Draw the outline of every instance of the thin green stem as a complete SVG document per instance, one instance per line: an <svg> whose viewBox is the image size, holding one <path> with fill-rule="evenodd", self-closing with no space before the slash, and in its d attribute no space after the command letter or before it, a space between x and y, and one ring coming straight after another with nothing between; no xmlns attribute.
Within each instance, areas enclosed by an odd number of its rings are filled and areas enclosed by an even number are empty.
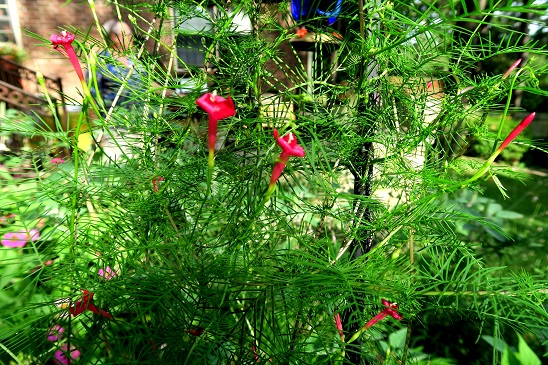
<svg viewBox="0 0 548 365"><path fill-rule="evenodd" d="M96 11L94 0L88 0L89 6L93 16L95 23L95 25L106 48L110 47L109 46L109 45L103 31L102 32L102 27L99 21Z"/></svg>
<svg viewBox="0 0 548 365"><path fill-rule="evenodd" d="M509 110L513 93L515 83L520 74L522 73L525 68L520 68L514 75L511 80L510 87L508 91L508 94L499 125L497 133L497 137L494 142L493 149L492 147L492 152L495 152L499 141L502 140L502 134L503 128L507 114Z"/></svg>

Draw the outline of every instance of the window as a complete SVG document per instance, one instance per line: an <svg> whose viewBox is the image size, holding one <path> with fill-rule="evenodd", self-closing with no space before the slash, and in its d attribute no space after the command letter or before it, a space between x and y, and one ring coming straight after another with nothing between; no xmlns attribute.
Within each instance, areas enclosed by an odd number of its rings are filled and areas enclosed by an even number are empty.
<svg viewBox="0 0 548 365"><path fill-rule="evenodd" d="M176 42L178 61L178 71L184 70L189 66L203 67L207 50L212 45L212 40L207 33L212 33L213 29L213 24L212 20L213 12L213 7L209 7L207 10L201 7L197 6L192 11L180 16L177 13L176 20Z"/></svg>
<svg viewBox="0 0 548 365"><path fill-rule="evenodd" d="M206 9L198 6L192 8L192 11L185 11L185 14L176 14L176 20L175 27L177 54L179 59L177 63L177 71L186 71L187 67L204 67L207 49L211 49L213 38L213 34L215 30L214 19L223 15L220 9L214 6ZM249 33L251 30L251 23L248 16L241 11L235 15L232 9L224 16L230 17L232 21L234 35ZM217 53L216 49L212 50Z"/></svg>
<svg viewBox="0 0 548 365"><path fill-rule="evenodd" d="M203 67L207 50L211 45L211 38L200 35L179 35L177 38L177 54L183 64L179 66L192 66Z"/></svg>
<svg viewBox="0 0 548 365"><path fill-rule="evenodd" d="M19 29L19 25L15 0L0 0L0 42L11 42L16 44L21 45L21 38Z"/></svg>

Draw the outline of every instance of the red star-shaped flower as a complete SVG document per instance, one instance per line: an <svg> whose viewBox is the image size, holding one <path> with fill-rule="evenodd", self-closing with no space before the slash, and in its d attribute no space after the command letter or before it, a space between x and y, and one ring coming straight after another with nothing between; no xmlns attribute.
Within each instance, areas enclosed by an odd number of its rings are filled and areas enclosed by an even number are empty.
<svg viewBox="0 0 548 365"><path fill-rule="evenodd" d="M291 156L300 157L305 157L305 152L302 146L298 145L295 135L291 132L284 136L280 138L278 132L275 128L273 134L276 140L278 145L283 149L279 157L277 162L274 167L271 178L269 190L273 188L276 182L281 175L288 161Z"/></svg>
<svg viewBox="0 0 548 365"><path fill-rule="evenodd" d="M379 313L365 324L363 330L369 328L375 324L389 315L398 320L402 320L403 317L398 312L398 304L389 302L382 298L382 303L385 307L385 309Z"/></svg>
<svg viewBox="0 0 548 365"><path fill-rule="evenodd" d="M62 31L60 35L54 34L50 35L50 40L54 46L54 47L58 47L60 45L64 46L69 45L73 44L72 43L75 39L75 35L71 33L66 31Z"/></svg>
<svg viewBox="0 0 548 365"><path fill-rule="evenodd" d="M50 41L52 42L53 48L57 50L65 56L69 58L81 82L85 83L84 76L80 65L79 60L72 46L72 43L75 39L75 35L67 31L63 31L59 34L61 35L53 34L50 37Z"/></svg>
<svg viewBox="0 0 548 365"><path fill-rule="evenodd" d="M234 104L230 96L226 98L210 93L206 93L196 100L196 104L209 114L210 120L218 121L225 118L235 115L235 109Z"/></svg>
<svg viewBox="0 0 548 365"><path fill-rule="evenodd" d="M112 315L105 311L99 308L92 303L93 297L94 294L86 290L82 290L83 294L82 299L77 301L73 306L69 308L69 312L75 317L82 313L86 310L89 310L96 314L98 314L106 318L112 318Z"/></svg>
<svg viewBox="0 0 548 365"><path fill-rule="evenodd" d="M209 114L208 135L209 163L210 170L213 168L213 155L214 155L217 132L218 121L225 118L235 115L235 109L234 104L230 96L226 98L219 96L215 93L206 93L196 100L196 104Z"/></svg>

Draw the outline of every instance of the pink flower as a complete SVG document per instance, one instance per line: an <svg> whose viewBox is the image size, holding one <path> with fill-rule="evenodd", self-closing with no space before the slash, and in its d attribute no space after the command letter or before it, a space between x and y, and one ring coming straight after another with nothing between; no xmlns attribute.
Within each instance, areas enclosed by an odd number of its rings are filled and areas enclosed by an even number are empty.
<svg viewBox="0 0 548 365"><path fill-rule="evenodd" d="M396 319L397 320L401 320L403 317L397 312L398 308L398 307L397 303L391 303L384 299L382 299L382 303L386 308L375 316L370 320L367 322L363 328L363 330L369 328L389 315Z"/></svg>
<svg viewBox="0 0 548 365"><path fill-rule="evenodd" d="M99 308L92 303L93 297L94 294L86 290L82 290L83 293L82 300L77 301L74 305L69 308L69 312L75 317L82 313L86 310L90 310L92 312L96 314L100 314L102 316L106 318L112 318L112 315L105 311Z"/></svg>
<svg viewBox="0 0 548 365"><path fill-rule="evenodd" d="M277 141L278 145L283 149L278 159L278 161L275 165L271 177L269 190L273 188L276 182L281 175L288 161L291 156L300 157L304 157L305 153L304 149L298 144L295 135L291 132L283 137L279 137L278 131L274 128L273 136Z"/></svg>
<svg viewBox="0 0 548 365"><path fill-rule="evenodd" d="M66 31L62 31L60 35L52 34L49 40L52 42L53 48L57 50L65 56L69 58L81 82L85 84L85 79L80 65L79 60L72 46L72 42L75 40L75 35L70 33Z"/></svg>
<svg viewBox="0 0 548 365"><path fill-rule="evenodd" d="M63 334L63 333L65 330L64 328L57 324L51 328L47 337L47 340L50 341L56 341L62 338Z"/></svg>
<svg viewBox="0 0 548 365"><path fill-rule="evenodd" d="M24 231L20 231L22 232L9 232L3 235L2 245L6 247L10 247L15 248L24 247L26 244L28 240L28 234Z"/></svg>
<svg viewBox="0 0 548 365"><path fill-rule="evenodd" d="M67 352L70 352L70 357L74 360L76 360L81 355L80 351L75 348L72 346L70 347L70 351L67 351L68 349L67 345L62 345L60 349L59 350L55 352L53 360L55 364L62 365L67 365L69 364L69 359L67 357ZM73 362L74 361L70 361L72 364Z"/></svg>
<svg viewBox="0 0 548 365"><path fill-rule="evenodd" d="M225 118L235 115L235 109L234 104L230 96L224 98L213 93L206 93L196 100L196 104L209 114L208 137L208 147L211 155L214 151L217 132L218 121Z"/></svg>
<svg viewBox="0 0 548 365"><path fill-rule="evenodd" d="M109 280L116 276L116 272L109 267L111 266L108 266L104 269L102 269L102 268L98 270L98 275L103 277L107 280Z"/></svg>
<svg viewBox="0 0 548 365"><path fill-rule="evenodd" d="M37 241L40 236L40 234L38 230L36 229L31 229L29 232L29 238L33 241Z"/></svg>
<svg viewBox="0 0 548 365"><path fill-rule="evenodd" d="M8 247L17 248L24 247L29 240L35 241L39 238L40 234L37 229L32 229L29 231L22 230L18 232L9 232L3 235L1 242L3 246Z"/></svg>

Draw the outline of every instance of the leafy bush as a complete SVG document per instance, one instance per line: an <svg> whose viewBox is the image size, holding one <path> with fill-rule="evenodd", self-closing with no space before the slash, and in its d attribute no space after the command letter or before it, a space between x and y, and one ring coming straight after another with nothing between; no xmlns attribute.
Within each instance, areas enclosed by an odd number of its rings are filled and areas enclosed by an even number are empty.
<svg viewBox="0 0 548 365"><path fill-rule="evenodd" d="M20 63L25 60L28 56L27 52L23 49L15 44L11 42L0 42L0 56L7 56L13 58L12 60L18 63Z"/></svg>
<svg viewBox="0 0 548 365"><path fill-rule="evenodd" d="M32 174L23 177L8 169L2 175L4 234L10 243L1 248L4 299L1 308L0 362L107 364L134 363L244 364L253 363L316 364L380 362L408 363L424 360L421 348L410 344L422 321L437 312L470 316L474 327L500 338L508 326L537 334L546 325L546 278L506 274L501 268L485 264L477 250L462 238L462 233L482 230L492 237L495 225L512 214L484 199L478 212L446 204L448 194L479 187L485 177L500 172L491 163L535 116L530 114L483 164L463 158L464 142L485 136L481 114L509 96L516 81L529 81L544 68L511 68L503 76L473 77L469 72L475 63L497 54L526 51L544 53L529 43L487 44L482 32L466 32L463 22L488 26L490 17L513 17L514 12L538 12L546 5L492 6L471 13L465 8L402 2L345 6L340 9L340 34L318 4L307 18L297 11L302 40L287 28L287 3L234 2L231 8L220 3L214 16L196 9L202 2L169 0L152 7L133 4L123 9L141 34L137 54L145 53L147 39L157 52L135 60L130 68L107 66L128 51L121 46L120 54L96 53L113 45L108 39L93 39L88 31L69 27L49 40L71 60L81 81L82 111L71 131L52 131L44 124L3 118L3 129L45 139L40 147L13 157ZM184 38L189 31L179 27L189 14L203 18L215 32L202 28L191 38L204 58L204 71L187 62L190 81L182 87L172 67L175 59L184 66L184 58L164 37L172 32ZM233 20L244 9L252 25L249 32L235 34ZM110 75L117 88L106 95L98 91L97 75ZM95 148L85 150L78 143L89 120ZM298 49L309 39L313 40L308 66L304 64ZM155 19L142 27L144 8L154 13ZM490 229L466 226L463 222L482 222ZM56 140L71 147L60 156ZM85 80L80 64L86 62L91 72ZM203 93L204 82L211 93Z"/></svg>

